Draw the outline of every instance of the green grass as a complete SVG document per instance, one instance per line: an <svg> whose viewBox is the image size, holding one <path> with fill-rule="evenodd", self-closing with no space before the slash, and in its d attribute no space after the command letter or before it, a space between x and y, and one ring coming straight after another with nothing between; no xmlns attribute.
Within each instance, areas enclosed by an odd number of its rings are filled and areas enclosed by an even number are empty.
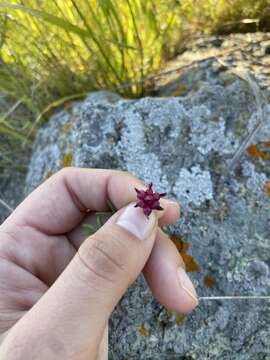
<svg viewBox="0 0 270 360"><path fill-rule="evenodd" d="M251 32L259 30L265 31L270 30L270 0L189 0L187 7L187 19L190 25L199 31L202 31L209 34L226 34L234 32Z"/></svg>
<svg viewBox="0 0 270 360"><path fill-rule="evenodd" d="M270 0L110 0L10 0L6 3L0 2L0 94L6 95L7 108L0 109L0 170L12 166L17 168L26 167L28 150L36 130L53 110L69 100L79 98L89 91L99 89L117 89L121 84L136 83L118 90L123 95L129 97L143 96L146 90L143 84L135 82L146 76L159 71L164 61L180 50L192 34L205 33L227 33L231 31L243 31L261 29L270 30ZM25 163L19 156L24 156ZM19 150L22 144L24 151Z"/></svg>

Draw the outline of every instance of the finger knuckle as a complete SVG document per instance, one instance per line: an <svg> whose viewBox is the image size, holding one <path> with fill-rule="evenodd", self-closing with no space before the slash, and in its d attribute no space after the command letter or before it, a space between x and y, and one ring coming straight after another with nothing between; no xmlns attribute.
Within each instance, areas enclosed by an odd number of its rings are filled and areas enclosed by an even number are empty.
<svg viewBox="0 0 270 360"><path fill-rule="evenodd" d="M73 172L75 168L71 166L69 167L65 167L58 171L58 172L54 175L58 177L58 175L61 179L61 177L64 178L69 177L72 172Z"/></svg>
<svg viewBox="0 0 270 360"><path fill-rule="evenodd" d="M14 232L2 230L0 227L0 258L3 259L14 259L14 248L15 250L17 246L18 248L18 240Z"/></svg>
<svg viewBox="0 0 270 360"><path fill-rule="evenodd" d="M91 273L91 276L99 277L106 281L111 282L115 282L118 280L122 273L126 271L123 250L121 246L121 242L115 237L113 233L110 233L110 238L105 238L101 235L96 234L88 239L79 249L78 253L81 260Z"/></svg>

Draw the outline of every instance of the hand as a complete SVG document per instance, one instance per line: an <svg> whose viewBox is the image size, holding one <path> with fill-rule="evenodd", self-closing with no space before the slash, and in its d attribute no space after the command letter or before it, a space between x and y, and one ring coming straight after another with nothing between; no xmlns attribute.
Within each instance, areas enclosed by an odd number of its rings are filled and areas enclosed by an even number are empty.
<svg viewBox="0 0 270 360"><path fill-rule="evenodd" d="M176 203L162 199L163 211L153 211L148 220L140 209L129 203L136 201L134 187L145 188L140 181L127 173L117 171L90 169L66 168L47 180L25 199L22 203L0 227L0 342L0 358L9 360L18 359L70 359L74 360L107 359L108 353L108 320L114 308L130 284L132 284L142 270L147 281L155 297L165 306L180 312L190 312L197 304L196 292L185 272L183 263L174 245L158 226L175 222L179 216L179 209ZM108 199L119 209L96 233L86 239L80 224L93 222L94 213L86 214L83 210L106 211Z"/></svg>

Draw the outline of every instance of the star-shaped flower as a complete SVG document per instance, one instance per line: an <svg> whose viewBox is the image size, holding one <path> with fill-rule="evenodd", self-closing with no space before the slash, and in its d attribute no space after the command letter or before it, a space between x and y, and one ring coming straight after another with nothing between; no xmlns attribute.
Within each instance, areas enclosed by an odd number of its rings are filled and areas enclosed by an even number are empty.
<svg viewBox="0 0 270 360"><path fill-rule="evenodd" d="M166 196L166 193L162 193L154 192L152 188L153 184L151 183L150 183L147 188L146 190L138 190L136 187L135 190L137 193L137 198L138 200L135 206L136 207L140 207L142 208L144 213L147 217L148 218L152 211L153 210L163 210L163 209L160 205L160 201L159 203L160 198Z"/></svg>

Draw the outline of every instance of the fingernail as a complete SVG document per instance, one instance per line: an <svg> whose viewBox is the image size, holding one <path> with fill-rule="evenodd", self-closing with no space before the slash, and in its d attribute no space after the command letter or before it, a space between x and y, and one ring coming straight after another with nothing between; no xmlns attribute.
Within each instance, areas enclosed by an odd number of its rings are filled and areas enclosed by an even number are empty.
<svg viewBox="0 0 270 360"><path fill-rule="evenodd" d="M173 206L178 208L180 211L180 207L178 201L177 201L173 199L168 199L164 198L166 199L160 199L160 203L162 207L164 207L165 210L168 206Z"/></svg>
<svg viewBox="0 0 270 360"><path fill-rule="evenodd" d="M126 208L122 214L117 218L116 224L124 228L140 239L142 240L147 239L154 230L157 224L157 218L154 212L152 212L148 219L140 208L135 208L133 203L126 207Z"/></svg>
<svg viewBox="0 0 270 360"><path fill-rule="evenodd" d="M185 270L181 267L180 266L177 270L178 277L179 279L180 285L183 291L183 296L182 301L185 302L185 300L189 302L192 300L194 304L194 306L197 306L198 304L198 300L197 296L196 291L192 283Z"/></svg>

